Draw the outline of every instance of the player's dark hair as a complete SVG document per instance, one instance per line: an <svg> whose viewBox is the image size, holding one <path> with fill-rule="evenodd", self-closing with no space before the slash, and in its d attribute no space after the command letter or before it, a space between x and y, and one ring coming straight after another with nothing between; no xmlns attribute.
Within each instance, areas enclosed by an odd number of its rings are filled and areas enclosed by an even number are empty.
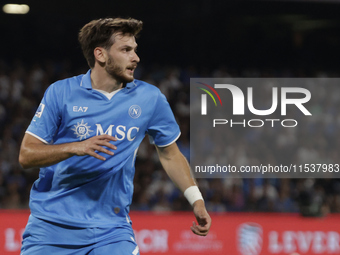
<svg viewBox="0 0 340 255"><path fill-rule="evenodd" d="M136 37L141 30L143 23L142 21L130 18L126 19L120 18L107 18L103 19L94 20L85 25L80 31L78 35L78 40L81 46L84 55L91 69L95 64L94 49L97 47L102 47L106 49L110 48L114 42L114 38L113 34L120 33L124 35L128 34L132 35Z"/></svg>

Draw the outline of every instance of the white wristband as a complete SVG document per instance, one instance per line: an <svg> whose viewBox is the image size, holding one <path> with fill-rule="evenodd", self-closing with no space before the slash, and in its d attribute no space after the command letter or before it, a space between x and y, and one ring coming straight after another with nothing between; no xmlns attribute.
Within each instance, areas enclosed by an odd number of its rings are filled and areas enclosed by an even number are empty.
<svg viewBox="0 0 340 255"><path fill-rule="evenodd" d="M204 200L197 186L191 186L184 191L184 195L188 201L191 205L191 207L194 203L195 202L200 199L204 201Z"/></svg>

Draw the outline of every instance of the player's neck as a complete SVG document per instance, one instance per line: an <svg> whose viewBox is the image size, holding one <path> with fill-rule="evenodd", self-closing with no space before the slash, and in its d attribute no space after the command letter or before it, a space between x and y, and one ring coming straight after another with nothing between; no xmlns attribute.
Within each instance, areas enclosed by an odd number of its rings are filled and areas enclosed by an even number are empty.
<svg viewBox="0 0 340 255"><path fill-rule="evenodd" d="M123 87L123 83L113 78L103 69L99 69L93 68L91 71L91 78L92 88L95 89L102 90L107 92L110 93L114 91Z"/></svg>

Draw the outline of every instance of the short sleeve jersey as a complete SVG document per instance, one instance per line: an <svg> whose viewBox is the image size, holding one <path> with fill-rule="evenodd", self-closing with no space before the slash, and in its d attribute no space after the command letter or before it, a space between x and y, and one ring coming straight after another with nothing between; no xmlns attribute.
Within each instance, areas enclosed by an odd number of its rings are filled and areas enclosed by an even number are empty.
<svg viewBox="0 0 340 255"><path fill-rule="evenodd" d="M30 207L32 215L39 218L66 225L90 227L97 226L119 225L130 221L128 215L133 193L134 164L138 148L145 135L149 135L151 141L158 146L166 146L175 142L180 135L180 131L170 107L165 97L158 88L143 81L135 80L119 91L110 99L98 91L92 89L90 74L90 69L86 74L59 81L51 85L46 91L41 103L26 132L32 135L47 144L59 144L82 141L91 137L102 134L106 134L117 137L117 141L112 143L118 147L113 156L98 152L107 159L103 161L90 156L73 156L54 165L40 168L39 177L32 186L30 198Z"/></svg>

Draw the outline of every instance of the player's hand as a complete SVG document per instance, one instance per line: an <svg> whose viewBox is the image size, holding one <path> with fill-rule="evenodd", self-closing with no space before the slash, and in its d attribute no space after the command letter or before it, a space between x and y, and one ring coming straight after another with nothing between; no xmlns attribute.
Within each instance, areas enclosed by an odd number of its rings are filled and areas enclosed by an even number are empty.
<svg viewBox="0 0 340 255"><path fill-rule="evenodd" d="M205 236L208 234L211 224L211 219L205 207L204 202L203 200L197 200L193 205L193 211L197 220L198 224L197 226L196 222L193 222L193 224L191 227L192 232L197 235L204 236Z"/></svg>
<svg viewBox="0 0 340 255"><path fill-rule="evenodd" d="M89 155L101 160L106 160L106 158L102 156L95 152L102 152L112 156L115 153L105 148L106 147L113 150L116 150L117 148L116 146L110 143L110 141L117 141L117 138L114 137L106 134L102 134L104 135L95 136L81 142L74 143L77 148L76 147L76 152L75 154L79 156Z"/></svg>

